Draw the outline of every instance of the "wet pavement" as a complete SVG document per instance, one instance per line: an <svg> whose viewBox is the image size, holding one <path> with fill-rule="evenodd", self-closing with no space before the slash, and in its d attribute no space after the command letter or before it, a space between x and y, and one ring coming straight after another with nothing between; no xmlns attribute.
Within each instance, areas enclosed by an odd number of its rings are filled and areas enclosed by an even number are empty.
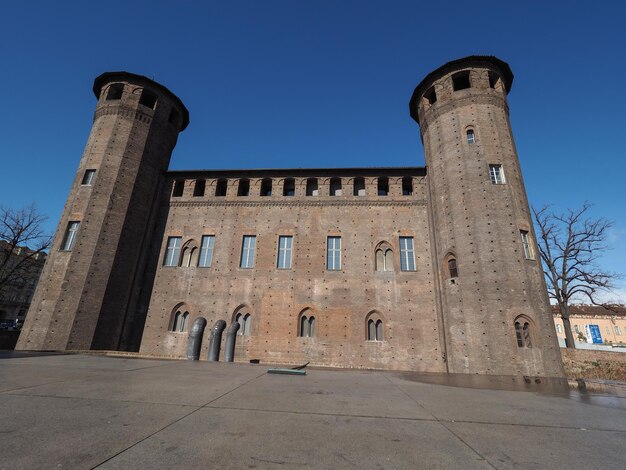
<svg viewBox="0 0 626 470"><path fill-rule="evenodd" d="M145 469L172 468L323 468L332 469L355 468L623 468L626 455L626 398L595 396L566 391L542 393L505 389L446 385L440 377L393 372L313 369L305 376L267 375L267 365L232 364L138 359L83 355L23 354L0 354L0 469L43 468L122 468ZM463 380L454 380L453 385L462 385Z"/></svg>

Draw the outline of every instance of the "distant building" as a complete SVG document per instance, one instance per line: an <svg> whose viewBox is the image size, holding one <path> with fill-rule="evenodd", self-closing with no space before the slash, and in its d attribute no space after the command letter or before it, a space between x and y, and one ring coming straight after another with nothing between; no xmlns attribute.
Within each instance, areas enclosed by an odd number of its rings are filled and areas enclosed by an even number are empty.
<svg viewBox="0 0 626 470"><path fill-rule="evenodd" d="M0 240L0 252L4 256L0 256L0 260L7 260L6 264L0 267L1 271L6 272L10 271L21 262L20 274L10 282L0 288L0 329L19 329L23 324L46 258L46 253L35 253L27 247L19 247L10 251L10 244Z"/></svg>
<svg viewBox="0 0 626 470"><path fill-rule="evenodd" d="M96 78L93 88L97 101L92 130L79 166L17 349L110 349L185 358L191 326L209 323L202 342L202 357L207 357L209 329L227 323L238 330L235 360L311 364L340 367L519 376L564 377L563 369L535 239L532 220L509 119L508 95L514 78L509 65L495 57L473 56L447 63L427 75L415 89L409 103L410 115L419 125L427 167L388 167L389 157L381 153L381 167L168 171L169 160L179 135L189 124L189 112L179 98L165 87L145 77L125 72L108 72ZM261 118L268 110L244 110ZM297 105L306 114L306 96ZM219 155L207 155L207 162L221 159Z"/></svg>
<svg viewBox="0 0 626 470"><path fill-rule="evenodd" d="M569 307L570 313L570 321L575 341L592 343L592 339L588 333L593 325L598 328L593 330L599 332L602 344L626 344L626 306L622 305L615 306L610 309L602 306L584 305L573 305ZM564 344L565 338L565 333L563 323L557 306L553 306L552 309L556 331L560 342Z"/></svg>

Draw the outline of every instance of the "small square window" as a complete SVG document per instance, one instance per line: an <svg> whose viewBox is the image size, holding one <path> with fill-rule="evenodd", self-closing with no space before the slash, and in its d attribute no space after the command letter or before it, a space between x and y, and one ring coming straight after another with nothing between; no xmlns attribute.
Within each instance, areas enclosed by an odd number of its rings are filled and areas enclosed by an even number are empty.
<svg viewBox="0 0 626 470"><path fill-rule="evenodd" d="M96 173L96 169L89 169L85 171L81 184L82 185L87 186L91 186Z"/></svg>

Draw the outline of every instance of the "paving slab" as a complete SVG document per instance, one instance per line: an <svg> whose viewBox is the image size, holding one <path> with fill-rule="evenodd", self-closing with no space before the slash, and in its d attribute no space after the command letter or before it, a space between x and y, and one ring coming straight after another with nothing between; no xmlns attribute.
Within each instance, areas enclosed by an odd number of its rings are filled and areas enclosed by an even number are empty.
<svg viewBox="0 0 626 470"><path fill-rule="evenodd" d="M483 459L438 423L430 421L316 415L297 413L215 409L204 408L133 447L97 468L101 469L208 468L232 469L255 468L379 469L383 468L406 469L424 468L467 469L491 468Z"/></svg>

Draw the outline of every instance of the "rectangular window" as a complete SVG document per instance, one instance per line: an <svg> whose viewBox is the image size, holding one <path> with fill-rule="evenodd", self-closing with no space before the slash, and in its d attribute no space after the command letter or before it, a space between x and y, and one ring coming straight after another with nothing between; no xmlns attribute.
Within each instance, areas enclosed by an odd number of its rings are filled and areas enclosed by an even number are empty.
<svg viewBox="0 0 626 470"><path fill-rule="evenodd" d="M400 237L401 263L401 271L416 271L415 263L414 246L414 242L413 237Z"/></svg>
<svg viewBox="0 0 626 470"><path fill-rule="evenodd" d="M327 270L341 270L341 237L335 236L327 237Z"/></svg>
<svg viewBox="0 0 626 470"><path fill-rule="evenodd" d="M492 184L504 184L505 182L504 173L502 167L502 165L498 164L491 164L493 165L489 165L489 171Z"/></svg>
<svg viewBox="0 0 626 470"><path fill-rule="evenodd" d="M178 266L182 242L182 237L168 237L166 252L164 260L164 266Z"/></svg>
<svg viewBox="0 0 626 470"><path fill-rule="evenodd" d="M557 333L561 334L562 332L562 326L559 324L557 324L556 327Z"/></svg>
<svg viewBox="0 0 626 470"><path fill-rule="evenodd" d="M85 171L81 184L82 185L87 186L91 186L96 173L96 169L89 169Z"/></svg>
<svg viewBox="0 0 626 470"><path fill-rule="evenodd" d="M214 242L215 236L211 235L202 236L200 252L198 263L198 267L210 267L212 262L213 253L214 247Z"/></svg>
<svg viewBox="0 0 626 470"><path fill-rule="evenodd" d="M280 236L279 238L278 261L277 265L278 269L291 269L292 265L292 248L293 236Z"/></svg>
<svg viewBox="0 0 626 470"><path fill-rule="evenodd" d="M615 334L619 336L621 336L621 330L619 326L617 325L614 326L615 332Z"/></svg>
<svg viewBox="0 0 626 470"><path fill-rule="evenodd" d="M520 230L520 232L521 240L524 252L524 255L526 259L534 259L532 247L530 241L530 237L529 232L524 230Z"/></svg>
<svg viewBox="0 0 626 470"><path fill-rule="evenodd" d="M243 239L241 256L240 265L241 268L254 268L254 260L256 241L256 236L244 236Z"/></svg>
<svg viewBox="0 0 626 470"><path fill-rule="evenodd" d="M64 251L71 251L75 242L76 236L80 225L80 221L69 221L67 229L64 239L61 250Z"/></svg>

